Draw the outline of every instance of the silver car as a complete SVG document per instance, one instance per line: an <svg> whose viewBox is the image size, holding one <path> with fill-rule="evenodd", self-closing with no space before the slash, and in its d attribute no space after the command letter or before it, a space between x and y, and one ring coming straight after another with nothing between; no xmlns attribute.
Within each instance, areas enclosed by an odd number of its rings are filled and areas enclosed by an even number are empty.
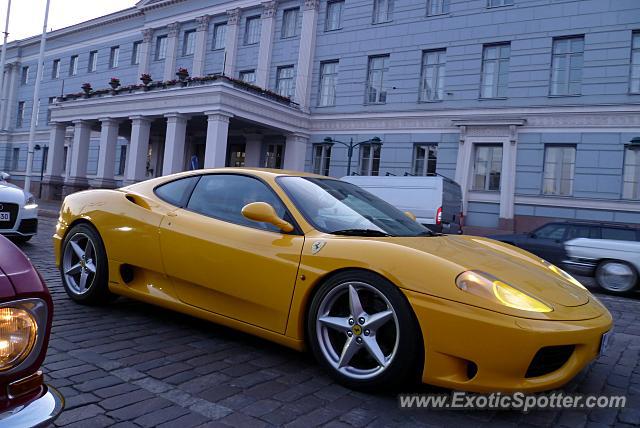
<svg viewBox="0 0 640 428"><path fill-rule="evenodd" d="M7 236L15 242L26 242L37 233L38 224L37 211L38 206L33 195L8 182L9 174L0 171L0 234Z"/></svg>

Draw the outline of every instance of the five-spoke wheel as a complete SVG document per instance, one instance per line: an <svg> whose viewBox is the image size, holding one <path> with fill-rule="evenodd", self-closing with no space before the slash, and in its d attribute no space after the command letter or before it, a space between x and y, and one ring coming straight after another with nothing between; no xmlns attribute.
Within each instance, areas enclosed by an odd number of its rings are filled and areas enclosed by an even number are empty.
<svg viewBox="0 0 640 428"><path fill-rule="evenodd" d="M67 234L63 242L62 251L62 258L60 268L62 280L68 295L77 302L89 304L96 304L108 302L113 296L108 289L108 274L106 253L101 238L94 228L86 224L79 224L71 229Z"/></svg>
<svg viewBox="0 0 640 428"><path fill-rule="evenodd" d="M417 337L415 324L410 307L397 288L384 279L368 272L341 273L321 286L312 303L308 329L311 347L320 362L329 367L332 374L339 380L351 387L367 387L398 382L404 379L415 365L417 353Z"/></svg>

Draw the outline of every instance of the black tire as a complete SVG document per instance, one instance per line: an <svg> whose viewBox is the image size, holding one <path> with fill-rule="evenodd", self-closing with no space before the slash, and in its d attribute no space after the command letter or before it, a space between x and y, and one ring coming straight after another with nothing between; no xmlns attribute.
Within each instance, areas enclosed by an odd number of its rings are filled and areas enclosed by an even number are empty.
<svg viewBox="0 0 640 428"><path fill-rule="evenodd" d="M22 244L27 242L31 240L33 236L13 236L9 238L9 239L16 244Z"/></svg>
<svg viewBox="0 0 640 428"><path fill-rule="evenodd" d="M330 375L340 383L351 389L370 390L381 387L393 389L410 387L417 383L421 374L424 350L419 326L412 309L405 297L395 285L377 274L365 271L345 271L332 276L324 283L320 287L313 298L309 310L307 321L307 335L309 347L317 361L328 371ZM333 290L351 282L369 284L385 296L395 312L398 328L397 351L384 370L374 377L367 379L358 379L345 375L332 365L323 352L323 346L320 342L317 325L318 313L323 302ZM338 333L346 339L346 333ZM365 313L367 308L363 303Z"/></svg>
<svg viewBox="0 0 640 428"><path fill-rule="evenodd" d="M116 296L108 290L108 261L105 248L99 233L91 226L87 224L80 224L73 227L66 235L62 245L60 271L62 282L65 290L71 299L78 303L88 305L99 305L108 303L114 300ZM75 291L68 281L64 271L65 259L68 253L67 249L71 240L80 236L91 240L95 253L95 273L91 277L90 283L86 287L86 291L81 294Z"/></svg>
<svg viewBox="0 0 640 428"><path fill-rule="evenodd" d="M595 272L595 279L598 286L606 292L615 295L626 295L632 292L638 285L638 272L634 267L625 261L615 260L604 260L599 263ZM621 282L615 283L610 280L611 276L607 277L606 270L614 265L618 265L624 269L626 268L629 274L625 276L627 280L626 285Z"/></svg>

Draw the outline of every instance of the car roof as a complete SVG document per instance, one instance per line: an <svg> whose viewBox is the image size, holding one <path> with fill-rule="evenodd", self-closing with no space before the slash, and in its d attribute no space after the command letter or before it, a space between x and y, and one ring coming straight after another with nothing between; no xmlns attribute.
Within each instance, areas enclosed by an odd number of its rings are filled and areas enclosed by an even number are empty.
<svg viewBox="0 0 640 428"><path fill-rule="evenodd" d="M611 227L631 229L638 230L639 227L629 225L624 223L608 222L600 221L578 220L570 220L566 221L559 221L547 223L550 224L573 225L582 226L590 226Z"/></svg>

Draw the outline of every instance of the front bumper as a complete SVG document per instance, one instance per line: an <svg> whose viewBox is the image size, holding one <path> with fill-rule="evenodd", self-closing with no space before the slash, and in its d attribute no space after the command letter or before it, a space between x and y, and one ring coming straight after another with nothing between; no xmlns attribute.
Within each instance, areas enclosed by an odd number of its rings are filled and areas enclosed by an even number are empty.
<svg viewBox="0 0 640 428"><path fill-rule="evenodd" d="M553 321L526 319L499 314L483 309L409 291L405 291L420 324L424 345L425 355L422 379L424 383L455 389L476 392L533 392L553 389L564 385L598 355L603 334L612 328L612 318L606 311L596 318L580 321ZM541 349L568 347L573 347L568 357L555 369L541 375L532 376L527 374L534 365L534 359Z"/></svg>
<svg viewBox="0 0 640 428"><path fill-rule="evenodd" d="M4 428L14 428L37 427L45 426L51 423L60 413L64 406L64 399L58 391L51 387L45 385L42 393L40 397L30 402L0 414L0 425Z"/></svg>
<svg viewBox="0 0 640 428"><path fill-rule="evenodd" d="M13 213L15 217L15 220L9 224L0 223L0 234L6 236L20 236L25 237L37 235L38 223L38 209L30 209L28 210L23 207L19 207L17 211Z"/></svg>

